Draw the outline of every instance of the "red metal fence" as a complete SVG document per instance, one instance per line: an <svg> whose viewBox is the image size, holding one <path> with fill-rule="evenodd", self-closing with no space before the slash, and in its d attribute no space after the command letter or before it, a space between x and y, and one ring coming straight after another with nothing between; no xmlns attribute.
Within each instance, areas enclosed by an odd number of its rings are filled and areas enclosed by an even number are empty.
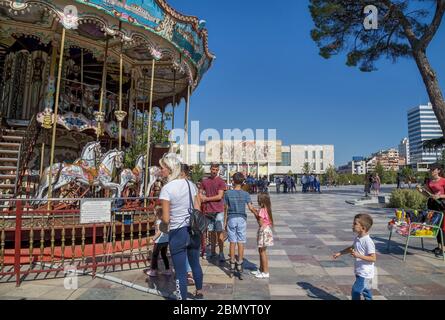
<svg viewBox="0 0 445 320"><path fill-rule="evenodd" d="M107 269L111 266L114 271L116 266L135 268L146 267L149 254L149 248L151 244L151 232L155 219L153 212L156 202L156 198L146 198L148 203L144 206L144 199L136 198L120 198L112 201L111 222L106 223L80 224L80 199L50 199L51 209L44 203L37 203L30 199L8 199L11 209L0 211L0 281L11 281L15 279L17 287L28 276L32 274L51 273L61 273L69 266L73 266L79 270L90 271L93 277L99 268Z"/></svg>

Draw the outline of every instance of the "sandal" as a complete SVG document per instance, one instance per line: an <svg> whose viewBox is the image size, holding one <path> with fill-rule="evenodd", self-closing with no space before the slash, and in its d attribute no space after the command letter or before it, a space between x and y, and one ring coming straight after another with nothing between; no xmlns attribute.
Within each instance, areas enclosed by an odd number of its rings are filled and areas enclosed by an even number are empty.
<svg viewBox="0 0 445 320"><path fill-rule="evenodd" d="M204 298L204 297L203 293L199 293L195 292L194 297L195 300L203 300Z"/></svg>

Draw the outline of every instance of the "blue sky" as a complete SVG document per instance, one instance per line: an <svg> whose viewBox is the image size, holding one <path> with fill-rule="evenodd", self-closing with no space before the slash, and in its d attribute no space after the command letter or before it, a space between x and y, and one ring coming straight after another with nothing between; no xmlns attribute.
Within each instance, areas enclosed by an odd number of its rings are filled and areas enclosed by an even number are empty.
<svg viewBox="0 0 445 320"><path fill-rule="evenodd" d="M364 73L345 65L345 54L326 60L319 56L317 45L309 38L313 25L306 0L285 0L272 2L249 0L238 1L230 0L219 1L203 0L167 0L171 5L182 13L196 16L207 21L210 50L216 54L217 59L193 95L191 102L190 121L199 120L201 129L214 128L221 132L225 128L277 129L277 137L285 144L333 144L335 148L335 162L337 166L345 163L356 155L366 156L378 150L398 145L401 139L407 135L407 110L417 105L427 103L429 99L414 60L402 59L395 64L382 59L378 64L378 72ZM445 89L445 23L428 49L430 61L438 75L441 87ZM184 107L180 107L176 114L177 124L183 124Z"/></svg>

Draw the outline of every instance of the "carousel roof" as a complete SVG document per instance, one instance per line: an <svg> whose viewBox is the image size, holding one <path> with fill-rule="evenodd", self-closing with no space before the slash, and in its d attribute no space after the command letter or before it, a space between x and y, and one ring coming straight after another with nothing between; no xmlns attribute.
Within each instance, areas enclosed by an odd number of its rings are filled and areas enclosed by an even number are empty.
<svg viewBox="0 0 445 320"><path fill-rule="evenodd" d="M73 1L61 0L24 0L20 2L7 0L1 0L0 5L0 42L5 43L11 42L11 37L26 36L34 37L45 45L60 37L62 25L74 11L77 15L77 28L67 32L66 41L67 48L78 47L86 49L96 58L103 61L106 42L108 41L109 50L107 58L111 73L117 68L112 66L118 64L120 53L123 52L125 74L138 73L141 79L146 74L151 74L151 61L156 58L154 89L154 106L164 108L175 99L176 103L187 96L187 86L196 87L205 73L211 66L215 56L208 50L208 35L203 22L195 17L182 15L168 5L165 0L77 0Z"/></svg>

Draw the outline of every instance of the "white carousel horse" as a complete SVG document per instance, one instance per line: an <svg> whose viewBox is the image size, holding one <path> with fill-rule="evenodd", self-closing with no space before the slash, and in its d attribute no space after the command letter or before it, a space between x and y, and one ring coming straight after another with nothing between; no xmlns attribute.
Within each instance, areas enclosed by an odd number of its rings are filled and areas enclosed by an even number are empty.
<svg viewBox="0 0 445 320"><path fill-rule="evenodd" d="M116 193L119 194L119 184L111 183L114 169L121 167L123 162L123 152L115 149L107 152L101 159L98 167L97 174L93 170L88 170L79 165L73 164L60 163L53 165L51 172L49 174L49 168L45 169L36 198L38 199L42 199L48 195L44 193L48 190L49 185L48 176L51 174L53 186L53 192L69 184L74 183L88 187L91 186L99 186L105 189L116 189Z"/></svg>
<svg viewBox="0 0 445 320"><path fill-rule="evenodd" d="M139 197L142 197L144 195L143 192L145 180L144 178L145 174L145 166L146 160L145 162L146 156L141 154L137 159L135 168L133 170L127 169L122 170L120 177L120 187L121 193L129 183L139 185ZM149 168L149 178L150 176L148 187L147 185L149 191L155 182L160 176L160 169L154 166Z"/></svg>
<svg viewBox="0 0 445 320"><path fill-rule="evenodd" d="M73 164L79 165L85 168L96 168L98 161L101 157L102 156L101 151L101 147L100 142L96 141L92 141L92 142L87 143L83 149L81 155L79 159L75 160Z"/></svg>

